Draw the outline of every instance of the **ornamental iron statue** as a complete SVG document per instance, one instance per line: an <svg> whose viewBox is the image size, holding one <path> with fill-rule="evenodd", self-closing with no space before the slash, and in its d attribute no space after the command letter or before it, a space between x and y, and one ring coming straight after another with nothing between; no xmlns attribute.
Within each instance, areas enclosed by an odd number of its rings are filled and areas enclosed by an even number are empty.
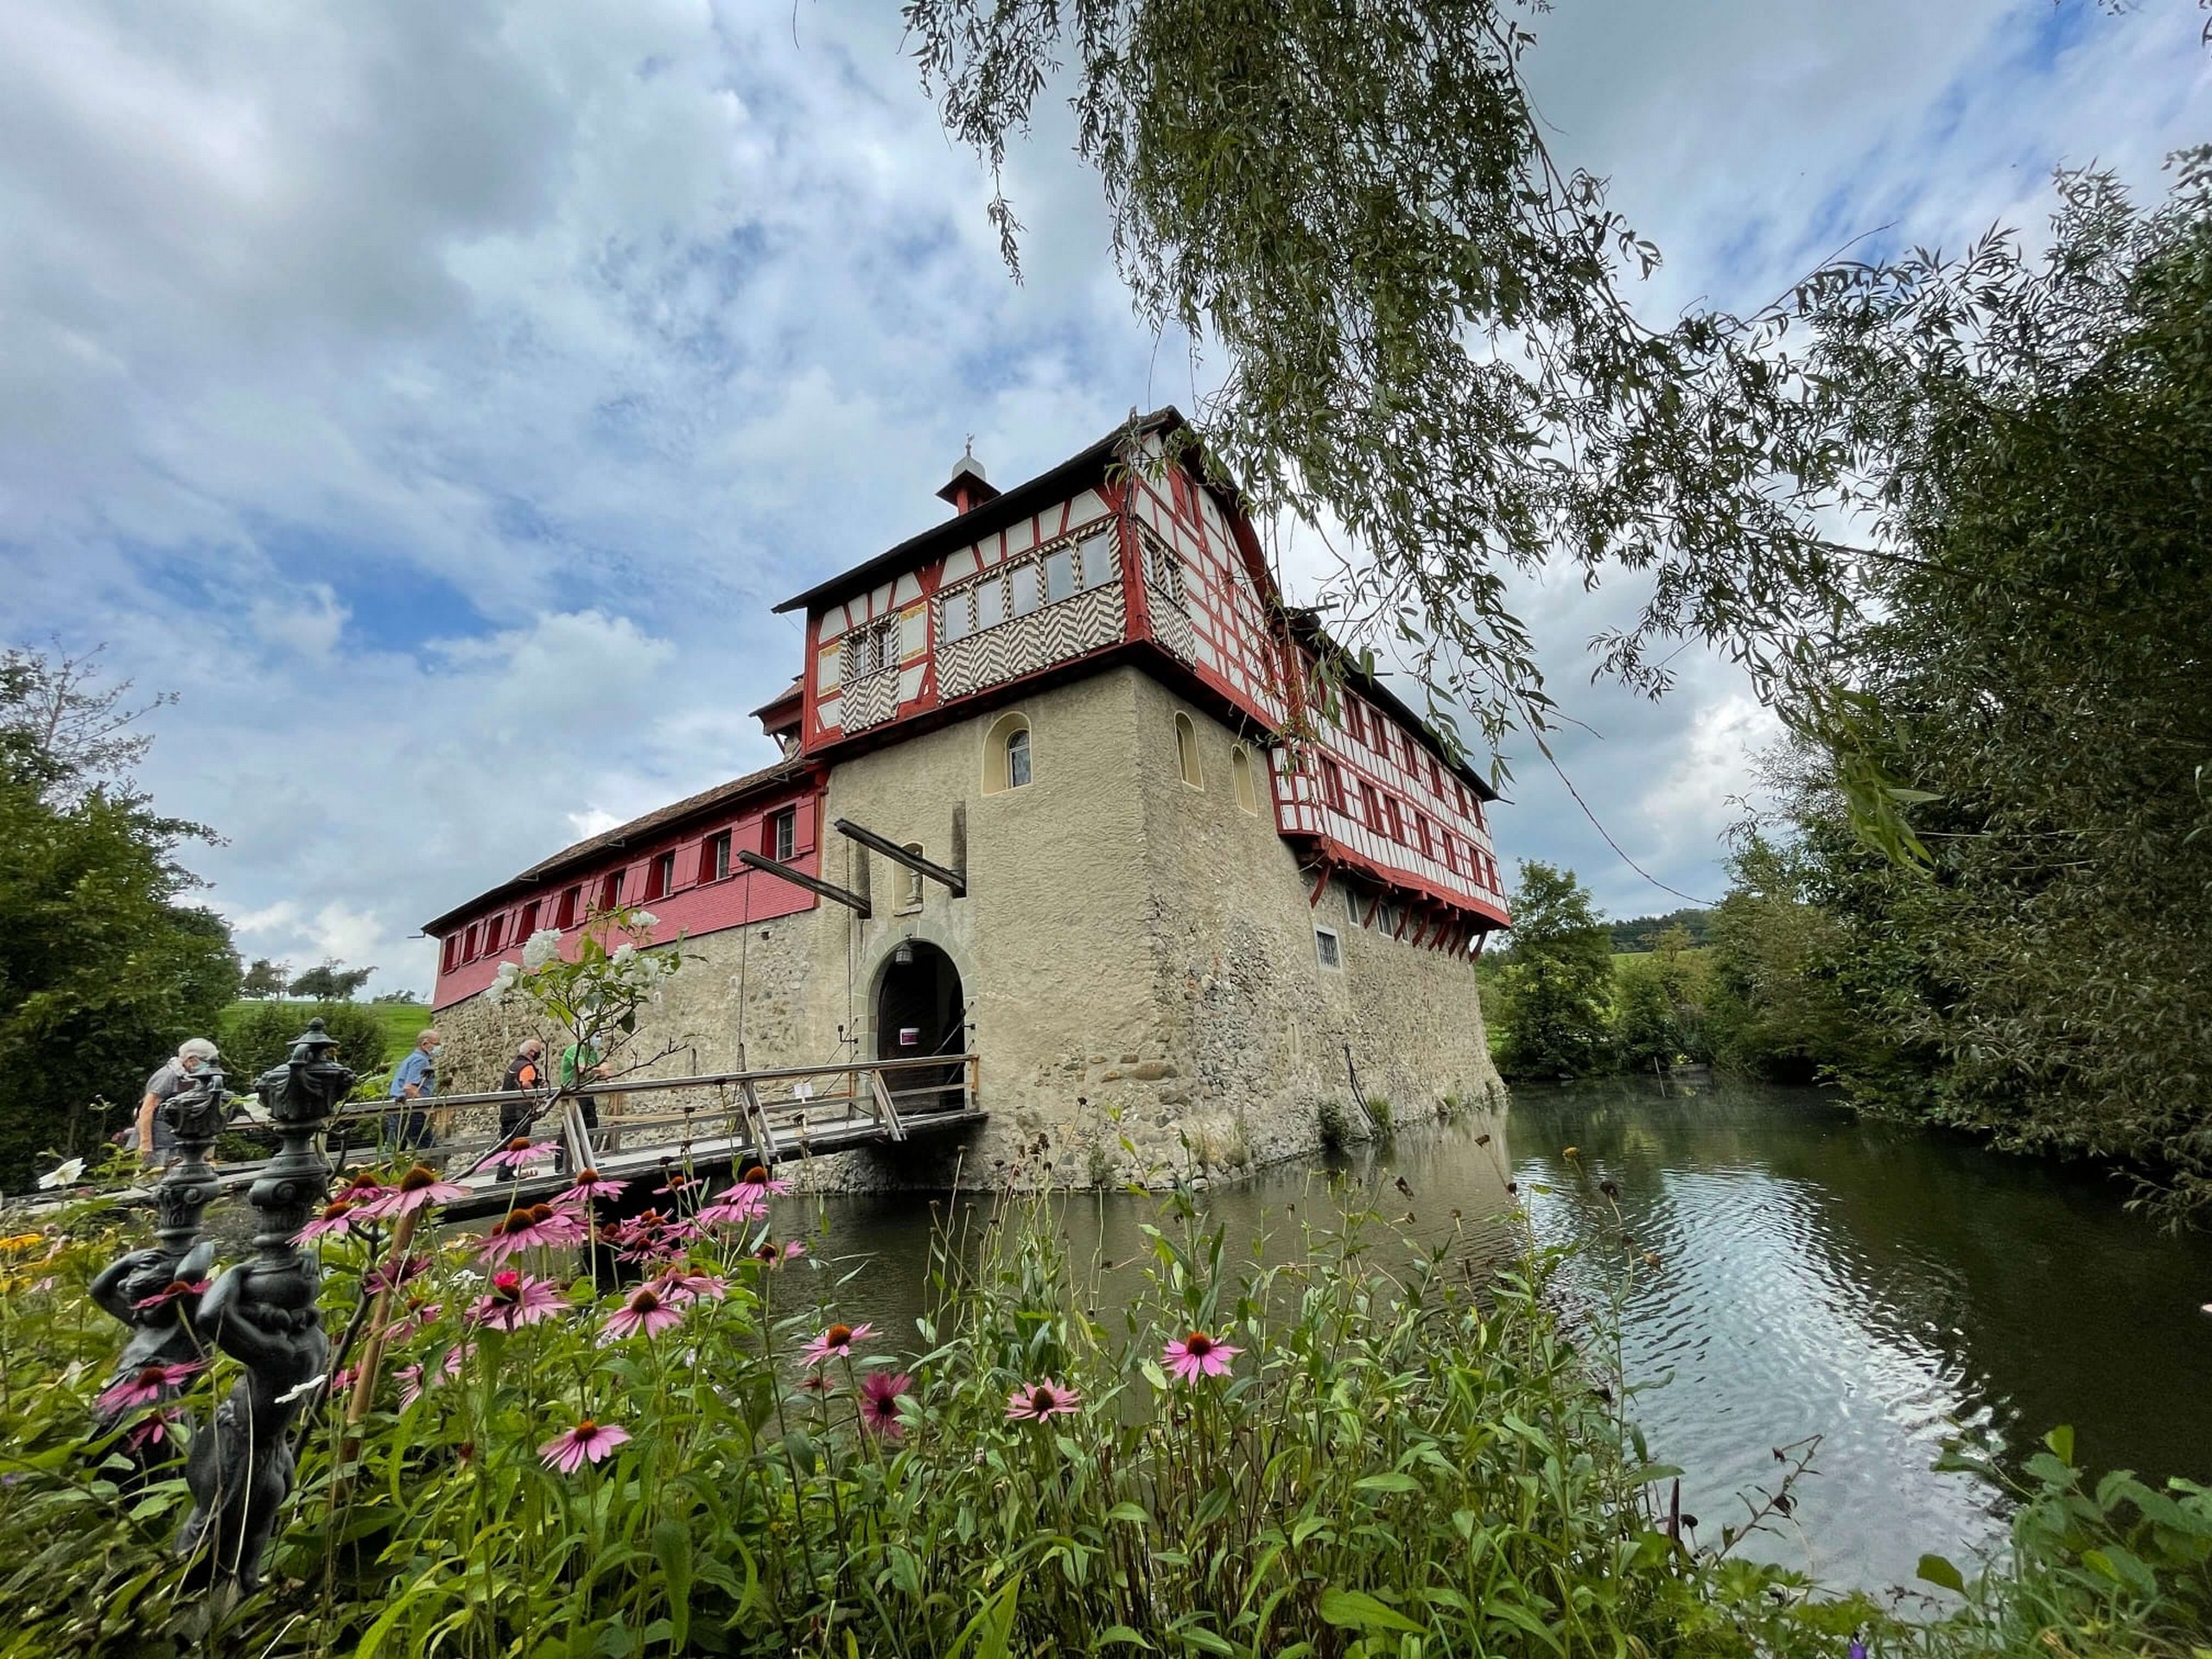
<svg viewBox="0 0 2212 1659"><path fill-rule="evenodd" d="M289 1429L327 1365L330 1345L316 1306L321 1274L316 1258L296 1247L295 1236L326 1200L332 1170L315 1144L322 1126L354 1084L354 1073L334 1059L335 1043L318 1018L292 1047L289 1060L262 1075L255 1087L282 1143L247 1195L257 1214L253 1260L227 1269L200 1302L195 1322L201 1333L245 1370L215 1412L212 1429L195 1437L187 1463L187 1484L196 1503L180 1540L190 1559L187 1585L257 1588L266 1551L295 1476Z"/></svg>
<svg viewBox="0 0 2212 1659"><path fill-rule="evenodd" d="M176 1392L183 1378L207 1357L196 1325L215 1246L199 1240L202 1214L218 1192L217 1176L206 1160L221 1126L226 1092L219 1065L210 1060L192 1074L189 1084L162 1104L162 1118L176 1141L177 1154L155 1189L156 1244L130 1252L102 1271L88 1287L94 1302L132 1331L97 1408L99 1433L109 1433L145 1404L158 1404ZM124 1451L135 1455L167 1436L137 1429L126 1442Z"/></svg>

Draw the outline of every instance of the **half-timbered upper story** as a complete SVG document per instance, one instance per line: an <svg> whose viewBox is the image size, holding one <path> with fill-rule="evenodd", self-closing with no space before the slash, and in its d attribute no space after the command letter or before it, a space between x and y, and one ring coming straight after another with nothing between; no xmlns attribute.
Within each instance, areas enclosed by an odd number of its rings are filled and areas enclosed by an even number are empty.
<svg viewBox="0 0 2212 1659"><path fill-rule="evenodd" d="M1503 888L1484 810L1495 791L1380 681L1361 672L1308 613L1287 613L1235 491L1208 479L1203 460L1172 408L1124 427L1055 468L1000 493L968 456L943 491L956 516L779 607L807 614L800 752L825 760L885 743L1118 658L1135 657L1268 750L1278 827L1314 865L1396 891L1408 915L1435 911L1422 926L1440 938L1449 912L1466 944L1508 921Z"/></svg>
<svg viewBox="0 0 2212 1659"><path fill-rule="evenodd" d="M1044 474L1001 493L966 456L942 492L954 516L779 606L805 615L805 656L799 678L755 713L785 753L779 763L572 846L425 925L442 949L435 1003L442 1007L481 990L534 931L573 932L593 911L641 902L658 918L656 938L702 934L814 907L810 892L743 865L741 848L817 875L822 798L830 770L844 760L1118 662L1134 662L1220 719L1266 759L1276 825L1309 874L1313 902L1341 891L1357 922L1435 948L1464 953L1509 919L1484 807L1495 793L1415 713L1333 645L1312 613L1287 612L1235 492L1212 478L1173 409L1132 422Z"/></svg>

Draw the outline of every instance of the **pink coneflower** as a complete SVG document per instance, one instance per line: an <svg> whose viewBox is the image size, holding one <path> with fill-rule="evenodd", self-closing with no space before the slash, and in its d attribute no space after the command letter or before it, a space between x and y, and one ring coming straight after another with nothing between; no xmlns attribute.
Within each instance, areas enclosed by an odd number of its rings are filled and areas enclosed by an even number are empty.
<svg viewBox="0 0 2212 1659"><path fill-rule="evenodd" d="M400 1403L403 1409L410 1405L421 1396L425 1386L423 1366L418 1363L396 1368L393 1376L400 1386Z"/></svg>
<svg viewBox="0 0 2212 1659"><path fill-rule="evenodd" d="M616 1199L626 1189L627 1182L604 1179L596 1169L586 1168L578 1173L575 1185L560 1195L557 1203L582 1203L595 1198Z"/></svg>
<svg viewBox="0 0 2212 1659"><path fill-rule="evenodd" d="M115 1382L97 1398L95 1409L105 1414L156 1403L183 1385L203 1368L198 1362L177 1363L153 1363L141 1367L128 1376Z"/></svg>
<svg viewBox="0 0 2212 1659"><path fill-rule="evenodd" d="M717 1196L727 1200L746 1192L760 1194L785 1195L791 1190L789 1180L775 1177L764 1165L755 1164L741 1172L736 1184Z"/></svg>
<svg viewBox="0 0 2212 1659"><path fill-rule="evenodd" d="M632 1292L622 1307L608 1317L601 1339L603 1344L619 1340L641 1330L650 1338L681 1324L682 1313L669 1305L660 1291L649 1285Z"/></svg>
<svg viewBox="0 0 2212 1659"><path fill-rule="evenodd" d="M378 1264L364 1274L363 1291L371 1294L401 1288L429 1270L431 1257L425 1254L411 1254L397 1263L387 1262Z"/></svg>
<svg viewBox="0 0 2212 1659"><path fill-rule="evenodd" d="M586 1462L596 1465L632 1438L626 1430L614 1424L599 1424L587 1419L540 1447L540 1454L546 1465L563 1474L572 1474Z"/></svg>
<svg viewBox="0 0 2212 1659"><path fill-rule="evenodd" d="M898 1401L912 1392L914 1380L911 1375L870 1372L861 1379L859 1419L863 1429L880 1433L893 1442L903 1437L905 1427L899 1417Z"/></svg>
<svg viewBox="0 0 2212 1659"><path fill-rule="evenodd" d="M853 1344L874 1334L874 1326L868 1322L851 1327L842 1323L834 1325L808 1344L802 1356L809 1365L821 1365L831 1357L851 1358Z"/></svg>
<svg viewBox="0 0 2212 1659"><path fill-rule="evenodd" d="M340 1198L327 1205L315 1219L310 1221L293 1236L293 1244L303 1246L326 1236L345 1236L352 1231L356 1205L353 1200Z"/></svg>
<svg viewBox="0 0 2212 1659"><path fill-rule="evenodd" d="M403 1342L436 1319L442 1312L442 1304L420 1297L410 1297L407 1306L401 1317L392 1322L386 1333L388 1341Z"/></svg>
<svg viewBox="0 0 2212 1659"><path fill-rule="evenodd" d="M665 1178L665 1185L652 1189L656 1196L679 1196L694 1188L704 1185L699 1179L679 1172L670 1172Z"/></svg>
<svg viewBox="0 0 2212 1659"><path fill-rule="evenodd" d="M385 1189L380 1179L373 1173L362 1172L356 1174L334 1195L335 1199L354 1205L358 1208L362 1201L377 1198L385 1192Z"/></svg>
<svg viewBox="0 0 2212 1659"><path fill-rule="evenodd" d="M467 1316L472 1321L511 1332L550 1317L561 1310L563 1302L554 1286L549 1281L510 1269L495 1274L490 1292L477 1300Z"/></svg>
<svg viewBox="0 0 2212 1659"><path fill-rule="evenodd" d="M679 1268L671 1268L664 1270L655 1281L655 1285L670 1306L680 1306L702 1299L720 1300L727 1297L728 1281L720 1275L697 1272L685 1272Z"/></svg>
<svg viewBox="0 0 2212 1659"><path fill-rule="evenodd" d="M1217 1376L1228 1373L1230 1360L1241 1351L1239 1348L1222 1343L1203 1332L1192 1331L1183 1339L1166 1344L1161 1358L1169 1373L1179 1382L1194 1382L1203 1376Z"/></svg>
<svg viewBox="0 0 2212 1659"><path fill-rule="evenodd" d="M468 1197L469 1189L457 1183L443 1179L428 1166L417 1164L403 1177L397 1186L359 1205L363 1217L380 1219L397 1217L434 1205Z"/></svg>
<svg viewBox="0 0 2212 1659"><path fill-rule="evenodd" d="M513 1211L497 1225L479 1247L479 1256L492 1262L503 1262L518 1251L537 1247L564 1247L584 1243L588 1236L588 1224L573 1210L541 1203Z"/></svg>
<svg viewBox="0 0 2212 1659"><path fill-rule="evenodd" d="M750 1253L752 1259L767 1268L778 1268L805 1253L805 1246L798 1240L789 1241L779 1246L771 1239L764 1238Z"/></svg>
<svg viewBox="0 0 2212 1659"><path fill-rule="evenodd" d="M125 1433L124 1442L126 1447L134 1451L143 1450L148 1446L167 1443L171 1440L169 1426L183 1419L186 1414L181 1408L149 1413Z"/></svg>
<svg viewBox="0 0 2212 1659"><path fill-rule="evenodd" d="M558 1147L556 1142L531 1142L524 1136L517 1136L483 1160L480 1166L523 1168L533 1164L550 1160L557 1154Z"/></svg>
<svg viewBox="0 0 2212 1659"><path fill-rule="evenodd" d="M739 1185L731 1188L698 1212L698 1222L704 1226L743 1226L764 1219L767 1214L765 1198L758 1190Z"/></svg>
<svg viewBox="0 0 2212 1659"><path fill-rule="evenodd" d="M1046 1421L1057 1415L1075 1414L1083 1398L1078 1389L1063 1387L1050 1377L1015 1389L1008 1395L1006 1414L1009 1421Z"/></svg>
<svg viewBox="0 0 2212 1659"><path fill-rule="evenodd" d="M477 1353L477 1345L473 1340L455 1344L447 1351L441 1369L443 1376L448 1382L457 1377L466 1364Z"/></svg>
<svg viewBox="0 0 2212 1659"><path fill-rule="evenodd" d="M831 1378L820 1370L814 1370L808 1373L799 1380L798 1385L802 1390L824 1397L833 1391L836 1385Z"/></svg>
<svg viewBox="0 0 2212 1659"><path fill-rule="evenodd" d="M209 1287L210 1281L203 1279L191 1281L175 1281L163 1289L133 1303L134 1310L146 1310L205 1294Z"/></svg>

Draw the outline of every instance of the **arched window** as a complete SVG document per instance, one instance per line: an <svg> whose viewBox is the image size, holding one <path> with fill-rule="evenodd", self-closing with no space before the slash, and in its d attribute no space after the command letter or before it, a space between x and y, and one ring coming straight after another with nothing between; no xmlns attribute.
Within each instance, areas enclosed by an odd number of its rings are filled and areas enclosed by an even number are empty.
<svg viewBox="0 0 2212 1659"><path fill-rule="evenodd" d="M1194 724L1187 715L1179 711L1173 717L1178 762L1182 780L1192 787L1203 789L1203 775L1199 760Z"/></svg>
<svg viewBox="0 0 2212 1659"><path fill-rule="evenodd" d="M1013 710L1000 716L988 729L985 736L982 790L987 795L1027 785L1033 779L1033 760L1031 727L1026 715Z"/></svg>
<svg viewBox="0 0 2212 1659"><path fill-rule="evenodd" d="M1239 743L1232 747L1230 761L1234 794L1237 805L1249 813L1258 814L1258 805L1250 753L1245 745Z"/></svg>

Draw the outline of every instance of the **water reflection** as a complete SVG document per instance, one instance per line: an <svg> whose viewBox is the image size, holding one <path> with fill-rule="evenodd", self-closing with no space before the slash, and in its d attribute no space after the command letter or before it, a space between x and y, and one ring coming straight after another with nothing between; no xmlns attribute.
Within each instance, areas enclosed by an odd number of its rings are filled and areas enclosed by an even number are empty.
<svg viewBox="0 0 2212 1659"><path fill-rule="evenodd" d="M2196 1310L2212 1291L2212 1242L2169 1239L2122 1212L2108 1187L1921 1131L1861 1124L1817 1094L1728 1084L1692 1090L1625 1081L1522 1093L1507 1125L1481 1121L1402 1134L1394 1145L1338 1161L1345 1188L1332 1196L1319 1171L1284 1168L1205 1196L1207 1214L1226 1224L1232 1252L1294 1249L1297 1222L1357 1201L1465 1256L1478 1273L1506 1251L1509 1166L1544 1237L1584 1244L1566 1285L1570 1295L1602 1304L1634 1262L1623 1329L1627 1371L1643 1384L1631 1407L1658 1457L1685 1467L1684 1499L1709 1535L1742 1513L1733 1494L1774 1479L1773 1446L1821 1434L1820 1475L1803 1487L1790 1532L1759 1541L1762 1553L1869 1586L1909 1580L1921 1550L1959 1554L2002 1541L2000 1498L1969 1478L1929 1468L1954 1423L1974 1424L2017 1452L2054 1422L2072 1422L2087 1461L2153 1474L2212 1472L2212 1320ZM910 1194L823 1198L830 1252L869 1264L836 1290L838 1314L906 1338L922 1307L933 1205ZM1068 1245L1078 1263L1111 1262L1096 1290L1106 1316L1159 1205L1148 1198L1084 1195L1066 1205Z"/></svg>

